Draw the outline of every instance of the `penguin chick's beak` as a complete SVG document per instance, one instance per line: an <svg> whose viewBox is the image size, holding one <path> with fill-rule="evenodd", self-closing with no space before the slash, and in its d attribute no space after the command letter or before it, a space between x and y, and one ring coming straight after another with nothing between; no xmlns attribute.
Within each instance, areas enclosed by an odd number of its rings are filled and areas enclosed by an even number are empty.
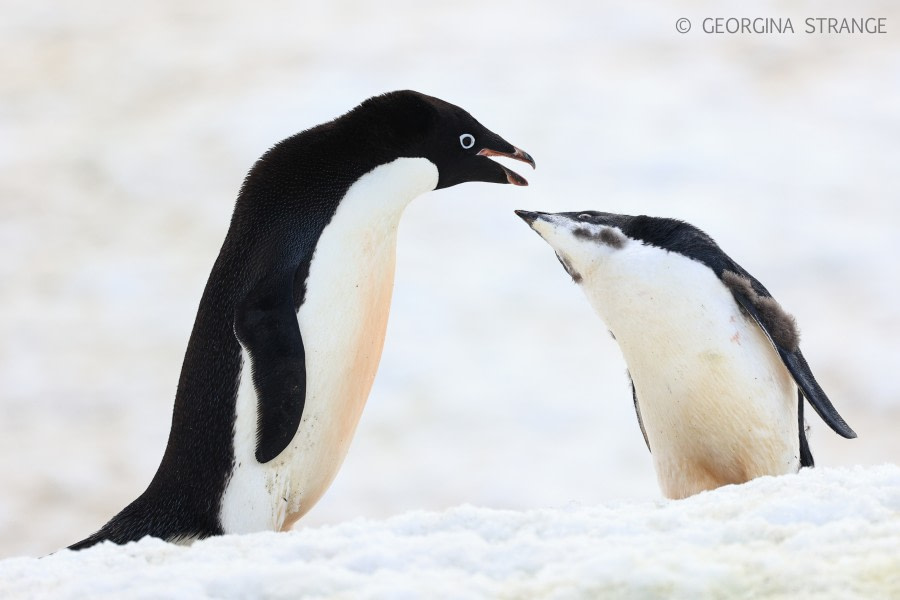
<svg viewBox="0 0 900 600"><path fill-rule="evenodd" d="M506 152L485 148L479 151L478 155L487 157L498 156L510 158L524 162L528 164L534 169L535 167L535 160L527 153L513 145L513 152ZM506 175L508 183L520 186L527 186L529 182L513 171L501 165L499 165Z"/></svg>
<svg viewBox="0 0 900 600"><path fill-rule="evenodd" d="M542 213L530 211L522 210L514 210L515 214L521 218L531 227L536 219L537 220Z"/></svg>
<svg viewBox="0 0 900 600"><path fill-rule="evenodd" d="M515 214L521 218L530 228L530 229L549 242L546 235L553 227L549 218L551 215L545 212L521 210L514 210Z"/></svg>

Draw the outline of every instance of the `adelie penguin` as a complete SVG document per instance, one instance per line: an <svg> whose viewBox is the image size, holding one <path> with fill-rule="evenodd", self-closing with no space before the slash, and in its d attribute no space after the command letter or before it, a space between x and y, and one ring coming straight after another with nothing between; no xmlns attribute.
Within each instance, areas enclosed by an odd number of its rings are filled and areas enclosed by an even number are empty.
<svg viewBox="0 0 900 600"><path fill-rule="evenodd" d="M804 423L804 396L833 431L846 438L857 437L820 388L800 350L796 325L761 283L728 256L707 234L687 223L672 219L593 212L551 214L516 211L555 251L565 270L581 288L621 348L630 373L634 406L665 497L680 498L723 485L741 483L760 476L791 473L813 465Z"/></svg>
<svg viewBox="0 0 900 600"><path fill-rule="evenodd" d="M393 286L397 227L404 208L417 195L467 182L527 184L525 179L488 157L506 156L535 166L532 158L480 124L465 110L436 98L411 91L400 91L370 98L345 115L284 140L265 153L250 170L239 193L229 229L203 293L178 382L170 435L161 463L147 490L93 535L70 547L79 550L104 540L123 543L149 535L171 541L186 541L221 534L287 529L317 502L334 478L344 458L374 380L383 345Z"/></svg>

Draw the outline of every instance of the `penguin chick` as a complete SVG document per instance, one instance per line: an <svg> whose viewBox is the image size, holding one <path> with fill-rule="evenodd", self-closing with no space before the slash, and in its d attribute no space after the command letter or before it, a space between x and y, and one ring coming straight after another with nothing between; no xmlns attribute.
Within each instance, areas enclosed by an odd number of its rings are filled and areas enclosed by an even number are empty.
<svg viewBox="0 0 900 600"><path fill-rule="evenodd" d="M681 498L724 485L742 483L759 476L792 473L814 464L806 436L803 412L803 397L835 432L846 438L856 437L820 388L800 350L798 331L793 317L784 311L762 284L724 253L710 236L690 224L673 219L594 212L554 213L516 211L553 249L566 271L581 288L620 346L627 363L638 421L652 457L661 490L667 498Z"/></svg>

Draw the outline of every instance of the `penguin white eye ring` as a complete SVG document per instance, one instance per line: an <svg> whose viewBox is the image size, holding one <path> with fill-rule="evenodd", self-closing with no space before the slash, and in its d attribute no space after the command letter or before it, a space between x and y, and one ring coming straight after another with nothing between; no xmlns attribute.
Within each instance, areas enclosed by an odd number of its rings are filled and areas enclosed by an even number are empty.
<svg viewBox="0 0 900 600"><path fill-rule="evenodd" d="M469 149L473 147L475 143L475 139L474 136L468 133L460 135L459 139L461 146L465 149Z"/></svg>

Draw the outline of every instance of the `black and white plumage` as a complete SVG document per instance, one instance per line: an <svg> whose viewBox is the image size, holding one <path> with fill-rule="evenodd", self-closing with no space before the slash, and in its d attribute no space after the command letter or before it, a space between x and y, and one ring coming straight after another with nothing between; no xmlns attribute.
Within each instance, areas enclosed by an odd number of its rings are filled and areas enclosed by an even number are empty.
<svg viewBox="0 0 900 600"><path fill-rule="evenodd" d="M169 440L158 471L146 491L96 533L71 547L78 550L107 539L120 544L149 535L172 541L196 539L218 534L287 529L316 503L332 481L343 460L375 376L381 354L392 293L397 228L403 210L411 199L425 192L471 181L527 185L526 180L487 156L507 156L535 166L531 157L484 127L462 108L410 90L370 98L343 116L286 139L264 154L250 170L240 191L228 232L201 299L179 380Z"/></svg>
<svg viewBox="0 0 900 600"><path fill-rule="evenodd" d="M802 466L814 466L804 426L803 399L807 399L823 420L838 434L848 438L856 437L817 383L799 347L799 335L793 318L781 308L764 286L720 249L711 237L690 224L672 219L593 212L551 214L515 211L552 246L567 272L578 283L621 347L628 366L636 412L664 494L675 499L730 483L740 483L759 476L795 472Z"/></svg>

